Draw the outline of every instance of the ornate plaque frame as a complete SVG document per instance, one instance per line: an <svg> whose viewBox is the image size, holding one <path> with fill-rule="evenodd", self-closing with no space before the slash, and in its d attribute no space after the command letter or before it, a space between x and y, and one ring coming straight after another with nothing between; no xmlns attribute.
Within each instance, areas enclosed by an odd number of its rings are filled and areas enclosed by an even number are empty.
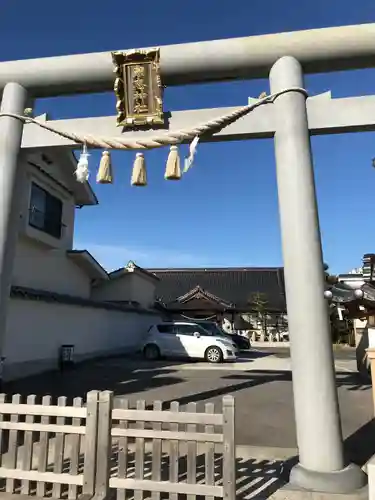
<svg viewBox="0 0 375 500"><path fill-rule="evenodd" d="M133 128L164 124L163 105L162 101L163 91L163 87L161 83L159 59L160 61L160 50L156 48L145 50L133 50L125 52L112 52L112 57L115 67L114 72L116 76L114 87L114 91L117 99L116 105L117 113L117 124L124 127Z"/></svg>

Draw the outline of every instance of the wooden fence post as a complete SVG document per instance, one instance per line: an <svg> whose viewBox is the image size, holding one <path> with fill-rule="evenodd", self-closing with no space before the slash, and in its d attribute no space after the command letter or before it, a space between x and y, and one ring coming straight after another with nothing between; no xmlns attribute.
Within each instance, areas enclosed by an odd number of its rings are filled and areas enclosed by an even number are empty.
<svg viewBox="0 0 375 500"><path fill-rule="evenodd" d="M223 496L225 500L236 500L236 460L235 437L235 408L233 396L228 395L223 397L223 475Z"/></svg>
<svg viewBox="0 0 375 500"><path fill-rule="evenodd" d="M102 498L106 497L109 492L110 465L112 452L112 440L111 435L113 400L113 392L109 391L104 391L99 393L99 406L98 427L97 444L96 477L96 483L95 494Z"/></svg>
<svg viewBox="0 0 375 500"><path fill-rule="evenodd" d="M97 446L98 409L98 401L99 391L91 391L87 394L86 407L86 424L85 422L86 429L84 447L84 475L83 494L94 495L95 491L96 460Z"/></svg>

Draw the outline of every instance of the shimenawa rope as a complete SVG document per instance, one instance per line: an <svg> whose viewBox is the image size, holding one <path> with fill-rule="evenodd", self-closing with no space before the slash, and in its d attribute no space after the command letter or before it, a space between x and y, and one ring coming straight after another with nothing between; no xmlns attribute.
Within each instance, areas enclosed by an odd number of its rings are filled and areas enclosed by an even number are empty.
<svg viewBox="0 0 375 500"><path fill-rule="evenodd" d="M183 129L175 132L169 131L164 135L156 135L150 138L134 139L128 139L125 137L109 137L101 136L83 135L61 130L31 117L10 113L0 113L0 117L12 117L27 123L31 123L60 136L80 144L93 147L106 149L135 150L150 149L159 148L168 145L174 145L197 138L209 133L213 133L227 126L245 115L257 107L267 103L272 103L278 97L283 94L291 92L299 92L307 96L307 92L304 88L298 87L291 87L259 99L257 102L249 104L221 117L209 121L191 129Z"/></svg>
<svg viewBox="0 0 375 500"><path fill-rule="evenodd" d="M124 136L114 137L83 135L72 132L61 130L45 122L40 121L26 114L29 110L25 110L25 116L6 112L0 113L0 117L11 117L22 121L26 124L34 124L46 130L79 144L83 144L83 150L77 165L75 174L78 181L83 183L88 181L89 175L87 146L104 149L97 176L97 183L113 183L113 178L111 161L109 149L130 150L141 150L159 148L167 145L171 146L166 167L165 178L169 180L179 180L181 176L180 161L176 145L190 141L189 154L185 161L184 173L192 166L200 137L211 135L239 119L261 105L274 102L277 97L288 92L299 92L307 97L307 91L300 87L291 87L267 96L264 92L260 95L257 101L242 107L230 113L204 123L194 128L181 130L173 132L169 131L162 135L156 135L149 138L135 139L129 139ZM134 161L131 182L132 186L147 186L146 168L144 155L138 152Z"/></svg>

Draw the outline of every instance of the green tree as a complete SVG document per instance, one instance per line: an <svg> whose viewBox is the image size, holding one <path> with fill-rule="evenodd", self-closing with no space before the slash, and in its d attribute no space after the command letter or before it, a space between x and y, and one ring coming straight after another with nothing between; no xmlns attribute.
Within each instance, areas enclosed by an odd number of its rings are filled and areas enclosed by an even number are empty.
<svg viewBox="0 0 375 500"><path fill-rule="evenodd" d="M252 311L256 312L259 320L262 326L262 329L265 335L267 334L267 306L268 304L267 297L264 293L256 292L250 298L248 302L250 306Z"/></svg>

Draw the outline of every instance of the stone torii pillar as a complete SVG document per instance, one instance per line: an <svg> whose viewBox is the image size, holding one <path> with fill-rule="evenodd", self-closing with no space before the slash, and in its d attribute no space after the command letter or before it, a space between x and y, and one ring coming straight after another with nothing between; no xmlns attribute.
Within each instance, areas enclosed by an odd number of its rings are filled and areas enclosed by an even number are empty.
<svg viewBox="0 0 375 500"><path fill-rule="evenodd" d="M364 483L363 473L357 466L345 463L329 321L324 294L324 273L312 157L306 107L306 96L296 90L280 96L275 101L277 120L275 138L275 148L278 190L288 319L290 333L295 417L299 455L299 463L292 471L290 481L303 488L329 492L348 492L354 487L360 488ZM297 58L284 56L273 65L270 74L271 94L287 88L304 86L302 68Z"/></svg>
<svg viewBox="0 0 375 500"><path fill-rule="evenodd" d="M0 387L3 380L3 353L6 329L7 309L11 286L13 263L19 224L18 213L18 205L19 199L17 195L18 181L18 159L20 151L23 127L23 122L11 117L1 117L0 122L0 228L0 358ZM27 90L17 83L8 83L4 88L0 109L0 113L11 113L23 115L27 101Z"/></svg>

